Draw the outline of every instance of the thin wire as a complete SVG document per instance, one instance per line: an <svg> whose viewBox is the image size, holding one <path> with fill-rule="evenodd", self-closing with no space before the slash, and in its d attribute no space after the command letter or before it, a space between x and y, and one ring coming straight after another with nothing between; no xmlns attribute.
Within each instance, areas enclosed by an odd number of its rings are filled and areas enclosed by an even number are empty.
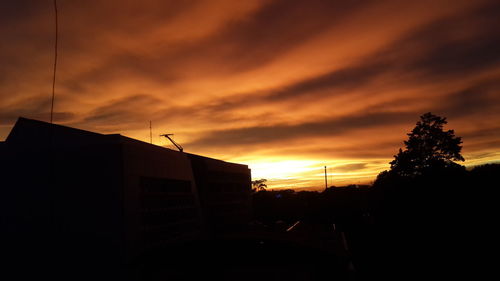
<svg viewBox="0 0 500 281"><path fill-rule="evenodd" d="M50 118L50 122L52 125L53 121L53 113L54 108L55 90L56 74L57 66L57 58L58 52L57 54L58 46L58 19L57 6L57 2L58 1L54 0L55 21L55 39L54 54L55 52L54 61L53 73L52 94L51 107Z"/></svg>
<svg viewBox="0 0 500 281"><path fill-rule="evenodd" d="M56 234L60 229L60 225L56 218L56 208L55 197L57 186L55 178L55 166L54 147L55 137L54 126L50 126L48 148L49 167L48 180L48 187L50 195L50 215L53 226ZM54 123L53 122L53 114L55 94L56 69L57 65L57 57L58 35L58 24L57 5L56 0L54 0L55 20L55 45L54 52L55 50L54 65L53 73L52 94L51 106L50 119L50 124ZM52 243L56 243L53 240Z"/></svg>

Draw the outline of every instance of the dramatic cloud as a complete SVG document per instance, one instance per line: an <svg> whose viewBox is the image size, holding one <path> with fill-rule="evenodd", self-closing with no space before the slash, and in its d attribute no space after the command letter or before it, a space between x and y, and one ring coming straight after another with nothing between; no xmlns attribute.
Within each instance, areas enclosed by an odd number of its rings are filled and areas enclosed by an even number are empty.
<svg viewBox="0 0 500 281"><path fill-rule="evenodd" d="M411 120L412 114L404 113L380 113L376 114L356 115L330 120L304 123L296 125L281 125L254 127L212 132L207 136L189 144L196 147L201 147L205 146L212 147L223 147L238 143L239 145L252 144L267 144L287 142L291 139L302 139L304 135L309 137L326 136L333 136L347 133L352 130L363 130L367 128L403 123L405 121Z"/></svg>
<svg viewBox="0 0 500 281"><path fill-rule="evenodd" d="M463 151L467 166L500 160L500 28L500 3L496 1L441 0L407 1L388 0L376 1L235 1L231 0L189 1L58 1L59 21L59 56L54 119L58 123L103 133L118 133L149 142L149 121L153 123L154 144L169 145L157 136L161 133L175 133L175 138L190 152L250 165L254 178L268 178L271 187L318 188L323 186L325 164L334 185L371 182L379 172L386 169L421 114L429 111L448 118L448 127L464 138ZM54 22L53 1L18 1L3 3L0 12L0 32L3 42L0 46L0 138L4 140L18 116L49 121L54 43Z"/></svg>

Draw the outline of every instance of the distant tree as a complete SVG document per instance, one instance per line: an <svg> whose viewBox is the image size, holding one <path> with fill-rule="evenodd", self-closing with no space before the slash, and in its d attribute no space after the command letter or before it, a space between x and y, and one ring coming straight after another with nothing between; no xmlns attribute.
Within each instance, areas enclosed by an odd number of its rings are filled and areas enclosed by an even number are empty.
<svg viewBox="0 0 500 281"><path fill-rule="evenodd" d="M400 149L394 160L390 162L391 168L390 172L398 176L409 177L413 177L421 175L427 171L435 169L463 167L452 161L465 161L461 154L461 137L456 137L453 130L444 131L443 126L447 123L446 119L428 112L421 116L415 127L411 132L407 134L409 137L407 141L404 141L405 146L405 150Z"/></svg>
<svg viewBox="0 0 500 281"><path fill-rule="evenodd" d="M252 181L252 189L255 191L262 191L266 189L267 187L267 183L266 185L267 179L258 179L260 180L256 180Z"/></svg>

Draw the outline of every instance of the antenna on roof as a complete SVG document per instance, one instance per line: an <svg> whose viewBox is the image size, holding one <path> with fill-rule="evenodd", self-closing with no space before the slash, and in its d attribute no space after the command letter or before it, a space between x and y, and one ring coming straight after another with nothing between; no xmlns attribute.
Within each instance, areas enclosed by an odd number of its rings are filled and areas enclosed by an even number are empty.
<svg viewBox="0 0 500 281"><path fill-rule="evenodd" d="M174 141L170 136L173 136L173 134L163 134L159 136L163 136L170 140L173 145L176 146L177 149L181 152L183 152L183 147L179 144Z"/></svg>

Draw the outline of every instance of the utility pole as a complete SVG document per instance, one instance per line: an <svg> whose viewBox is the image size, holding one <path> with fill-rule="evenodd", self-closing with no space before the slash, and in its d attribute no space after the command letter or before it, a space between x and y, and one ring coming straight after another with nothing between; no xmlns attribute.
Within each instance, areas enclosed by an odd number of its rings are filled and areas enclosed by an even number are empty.
<svg viewBox="0 0 500 281"><path fill-rule="evenodd" d="M325 176L325 191L328 187L327 180L327 166L324 166Z"/></svg>

